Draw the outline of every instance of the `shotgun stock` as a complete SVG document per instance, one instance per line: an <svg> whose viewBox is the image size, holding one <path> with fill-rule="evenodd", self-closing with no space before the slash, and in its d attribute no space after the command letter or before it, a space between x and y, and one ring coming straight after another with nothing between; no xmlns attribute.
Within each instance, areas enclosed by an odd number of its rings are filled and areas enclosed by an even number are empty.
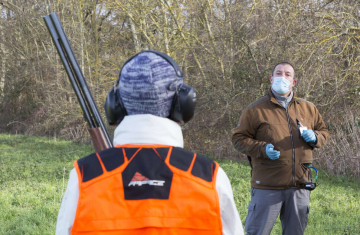
<svg viewBox="0 0 360 235"><path fill-rule="evenodd" d="M66 35L57 13L54 12L49 15L44 17L45 22L63 64L68 75L70 81L75 92L85 118L89 125L89 132L93 142L96 152L112 147L113 147L110 137L99 111L89 89L86 81L74 54L74 53Z"/></svg>

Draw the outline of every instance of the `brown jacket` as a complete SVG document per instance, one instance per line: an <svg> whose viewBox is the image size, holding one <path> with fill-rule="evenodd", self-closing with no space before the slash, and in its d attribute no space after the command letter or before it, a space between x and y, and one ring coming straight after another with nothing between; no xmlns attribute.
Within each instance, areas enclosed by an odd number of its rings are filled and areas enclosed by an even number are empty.
<svg viewBox="0 0 360 235"><path fill-rule="evenodd" d="M324 146L329 133L327 127L315 105L303 99L298 98L294 96L288 106L287 110L277 102L270 88L269 93L251 104L243 110L237 127L235 128L232 140L234 147L239 151L249 156L251 161L252 171L251 187L262 189L284 189L292 187L301 187L302 184L310 181L309 171L306 167L306 164L311 164L313 160L312 154L313 148L318 148ZM312 145L306 142L300 135L297 120L304 126L314 131L317 137L317 142ZM280 157L276 160L269 159L265 151L266 145L270 143L274 145L274 150L280 151Z"/></svg>

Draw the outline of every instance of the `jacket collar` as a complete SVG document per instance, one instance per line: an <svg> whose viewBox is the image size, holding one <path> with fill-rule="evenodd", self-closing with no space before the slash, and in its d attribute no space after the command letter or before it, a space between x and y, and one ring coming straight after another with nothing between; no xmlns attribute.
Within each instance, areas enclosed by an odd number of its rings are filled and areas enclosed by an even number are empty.
<svg viewBox="0 0 360 235"><path fill-rule="evenodd" d="M276 99L271 89L271 86L268 91L268 95L270 96L270 101L282 107ZM290 102L289 103L289 107L291 103L292 103L297 99L295 91L293 91L293 96Z"/></svg>
<svg viewBox="0 0 360 235"><path fill-rule="evenodd" d="M183 137L180 125L173 121L169 119L156 116L149 114L142 114L140 115L130 115L125 117L115 130L114 134L114 138L113 142L114 146L118 145L133 144L153 144L174 146L183 148Z"/></svg>

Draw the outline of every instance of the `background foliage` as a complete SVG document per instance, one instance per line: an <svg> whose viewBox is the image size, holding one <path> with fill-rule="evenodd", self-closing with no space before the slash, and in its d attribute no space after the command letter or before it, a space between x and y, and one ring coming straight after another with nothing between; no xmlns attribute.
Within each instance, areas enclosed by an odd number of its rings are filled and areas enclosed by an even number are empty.
<svg viewBox="0 0 360 235"><path fill-rule="evenodd" d="M167 53L175 59L184 71L186 83L196 88L199 99L195 117L191 122L183 126L186 148L221 158L244 159L231 145L231 134L244 107L266 93L270 85L269 80L273 66L282 61L288 61L294 65L299 82L296 88L297 96L302 97L316 104L324 118L330 125L332 135L327 146L316 153L315 162L334 173L354 176L360 179L360 133L359 129L360 83L359 75L360 2L353 0L241 0L131 0L45 0L0 0L0 131L6 132L57 137L84 142L89 142L85 124L76 98L41 17L57 11L97 103L101 108L107 94L117 77L122 64L132 55L142 50L153 49Z"/></svg>

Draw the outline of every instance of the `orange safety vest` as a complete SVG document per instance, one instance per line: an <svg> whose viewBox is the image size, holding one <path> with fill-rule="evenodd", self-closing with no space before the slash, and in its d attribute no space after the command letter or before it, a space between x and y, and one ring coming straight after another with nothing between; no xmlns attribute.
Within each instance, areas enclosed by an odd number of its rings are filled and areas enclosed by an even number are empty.
<svg viewBox="0 0 360 235"><path fill-rule="evenodd" d="M71 231L71 235L83 234L110 235L154 235L173 235L177 234L186 235L190 234L203 235L222 235L222 227L219 200L216 188L216 176L219 165L215 162L206 157L175 147L163 145L122 145L93 154L74 162L74 166L77 172L79 181L79 198L74 223Z"/></svg>

